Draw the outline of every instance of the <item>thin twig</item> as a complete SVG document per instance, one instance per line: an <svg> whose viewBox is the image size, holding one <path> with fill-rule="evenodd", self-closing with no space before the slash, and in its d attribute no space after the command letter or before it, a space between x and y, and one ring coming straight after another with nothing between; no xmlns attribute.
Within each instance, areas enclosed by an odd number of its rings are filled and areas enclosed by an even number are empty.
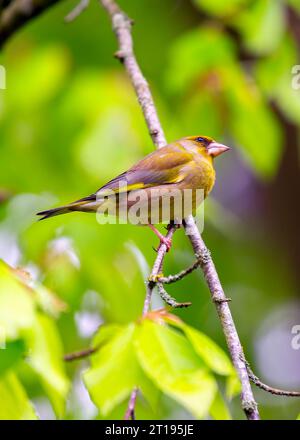
<svg viewBox="0 0 300 440"><path fill-rule="evenodd" d="M110 15L112 21L112 25L118 41L119 48L115 55L124 65L126 69L142 109L149 132L154 144L158 147L166 146L166 139L158 118L152 95L148 83L143 75L135 57L133 50L133 43L131 33L131 29L133 22L119 7L115 1L111 0L100 0L100 2Z"/></svg>
<svg viewBox="0 0 300 440"><path fill-rule="evenodd" d="M135 387L132 392L130 397L126 412L124 418L126 420L134 420L136 419L135 414L135 407L138 393L138 389L139 388Z"/></svg>
<svg viewBox="0 0 300 440"><path fill-rule="evenodd" d="M98 347L92 347L94 348L89 348L85 349L75 352L64 355L64 361L68 362L71 361L82 359L89 356L94 353L98 350Z"/></svg>
<svg viewBox="0 0 300 440"><path fill-rule="evenodd" d="M4 46L3 45L10 36L24 25L53 5L59 2L61 0L13 0L2 12L0 16L0 47Z"/></svg>
<svg viewBox="0 0 300 440"><path fill-rule="evenodd" d="M7 202L12 196L12 194L9 190L3 189L0 188L0 204Z"/></svg>
<svg viewBox="0 0 300 440"><path fill-rule="evenodd" d="M196 255L196 260L192 265L176 274L167 276L168 277L159 277L157 281L163 284L171 284L176 282L182 279L191 273L201 265L201 262L202 256L198 255Z"/></svg>
<svg viewBox="0 0 300 440"><path fill-rule="evenodd" d="M162 128L159 121L156 109L148 84L143 75L135 57L133 50L133 45L131 33L132 22L120 8L114 0L100 0L100 2L109 14L112 22L113 28L118 41L119 49L116 55L124 65L126 69L135 91L142 109L150 135L154 143L157 147L161 147L167 144ZM251 420L259 420L259 415L252 391L245 363L240 359L240 354L243 353L241 345L231 314L228 304L228 300L225 295L212 260L210 256L201 266L213 300L216 306L234 366L241 382L242 390L241 394L242 406L247 418ZM208 252L206 247L201 237L193 218L190 216L186 222L185 230L190 240L196 254L204 254ZM148 283L147 293L145 303L147 308L150 303L151 294Z"/></svg>
<svg viewBox="0 0 300 440"><path fill-rule="evenodd" d="M291 397L300 397L300 391L292 391L275 388L268 385L262 382L253 372L248 362L246 360L246 364L248 373L250 379L256 386L265 391L274 395L284 396Z"/></svg>
<svg viewBox="0 0 300 440"><path fill-rule="evenodd" d="M157 256L154 263L149 279L147 283L146 295L144 303L143 311L142 315L143 317L149 312L151 303L152 293L156 283L156 281L152 281L157 279L161 272L163 264L163 261L167 251L167 248L165 244L161 243L157 251ZM171 226L168 231L166 237L171 240L177 228L173 226Z"/></svg>
<svg viewBox="0 0 300 440"><path fill-rule="evenodd" d="M80 1L68 14L65 18L65 22L69 23L75 20L84 10L88 8L90 1L91 0L80 0Z"/></svg>
<svg viewBox="0 0 300 440"><path fill-rule="evenodd" d="M221 323L233 364L238 374L242 387L241 395L242 407L246 415L249 420L259 420L259 413L257 408L257 404L254 398L244 358L243 350L239 338L231 313L228 303L228 299L226 297L213 261L203 240L192 216L186 219L186 232L190 240L196 254L207 254L207 259L201 263L201 268L210 291L212 299L216 307L219 318Z"/></svg>
<svg viewBox="0 0 300 440"><path fill-rule="evenodd" d="M177 302L174 298L170 296L164 288L162 283L161 282L157 282L156 284L158 289L158 291L161 297L167 304L173 308L183 308L191 306L192 303L190 302L185 302L181 303Z"/></svg>

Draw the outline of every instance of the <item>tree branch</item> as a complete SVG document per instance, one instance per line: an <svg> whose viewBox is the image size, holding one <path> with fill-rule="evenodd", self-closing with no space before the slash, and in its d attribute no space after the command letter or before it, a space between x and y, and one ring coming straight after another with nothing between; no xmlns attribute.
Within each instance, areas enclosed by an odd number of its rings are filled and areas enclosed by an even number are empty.
<svg viewBox="0 0 300 440"><path fill-rule="evenodd" d="M12 194L8 189L7 191L4 187L3 190L0 186L0 206L3 202L4 203L10 199L12 195Z"/></svg>
<svg viewBox="0 0 300 440"><path fill-rule="evenodd" d="M160 275L162 270L164 258L167 252L167 248L165 244L161 243L157 251L157 255L147 284L146 295L144 303L143 311L142 315L143 317L148 313L150 309L152 293L155 286L156 282ZM173 226L170 226L166 237L171 240L177 228Z"/></svg>
<svg viewBox="0 0 300 440"><path fill-rule="evenodd" d="M280 389L275 388L268 385L262 382L253 372L248 362L246 361L245 361L247 368L248 374L251 381L259 388L274 395L284 396L291 397L300 397L300 391L291 391Z"/></svg>
<svg viewBox="0 0 300 440"><path fill-rule="evenodd" d="M134 420L136 419L135 414L135 407L138 394L138 389L139 388L135 387L132 392L129 400L126 412L124 418L126 420Z"/></svg>
<svg viewBox="0 0 300 440"><path fill-rule="evenodd" d="M249 378L257 387L265 391L274 395L292 397L300 397L300 391L293 391L280 389L272 387L262 382L253 372L249 364L246 360L242 358L242 359L246 364ZM101 347L94 347L92 348L88 348L75 352L70 353L65 355L63 359L67 362L78 360L88 357L97 351ZM125 419L130 419L135 420L135 415L134 411L135 407L135 404L138 392L138 388L134 388L128 406L127 411L125 415Z"/></svg>
<svg viewBox="0 0 300 440"><path fill-rule="evenodd" d="M90 1L91 0L80 0L80 1L68 14L65 18L65 22L69 23L75 20L84 10L88 8Z"/></svg>
<svg viewBox="0 0 300 440"><path fill-rule="evenodd" d="M256 402L253 395L250 383L246 364L244 358L243 350L239 338L224 291L220 282L215 266L195 223L193 218L189 217L186 221L186 232L190 240L196 254L205 254L208 256L206 260L201 260L201 268L210 291L212 299L216 307L219 318L221 323L233 364L238 374L242 387L241 397L242 407L246 415L249 420L259 420L259 415Z"/></svg>
<svg viewBox="0 0 300 440"><path fill-rule="evenodd" d="M69 362L69 361L80 360L86 357L90 357L89 356L97 351L99 347L95 347L91 348L87 348L79 351L74 352L64 355L64 361Z"/></svg>
<svg viewBox="0 0 300 440"><path fill-rule="evenodd" d="M0 19L0 47L4 46L3 45L10 36L24 25L29 21L35 17L39 15L44 11L56 3L61 0L14 0L1 12Z"/></svg>
<svg viewBox="0 0 300 440"><path fill-rule="evenodd" d="M119 49L116 55L124 65L126 69L135 91L142 109L150 135L154 143L157 147L161 147L167 144L163 131L160 124L154 102L148 84L143 75L134 55L131 31L132 22L120 8L114 0L99 0L110 16L113 28L118 41ZM242 391L241 396L243 409L248 419L253 420L259 420L259 415L252 391L245 362L241 361L242 348L227 302L228 300L224 293L211 257L206 262L202 262L201 266L213 300L216 306L234 366L238 374L242 387ZM195 223L193 218L189 217L186 222L186 232L190 240L196 254L202 254L208 252ZM149 309L151 295L148 284L148 289L145 303Z"/></svg>
<svg viewBox="0 0 300 440"><path fill-rule="evenodd" d="M207 257L206 255L202 256L203 255L197 255L196 253L196 260L192 265L176 274L167 276L168 277L160 277L157 281L163 284L171 284L176 282L182 279L191 273L199 267L202 259L206 259Z"/></svg>
<svg viewBox="0 0 300 440"><path fill-rule="evenodd" d="M133 43L131 33L131 29L133 22L119 7L115 1L109 0L100 0L100 2L110 15L114 32L115 32L118 42L119 48L115 55L124 65L126 69L142 109L149 132L154 144L158 147L166 146L166 139L158 118L152 95L148 84L141 71L134 54L133 49Z"/></svg>
<svg viewBox="0 0 300 440"><path fill-rule="evenodd" d="M161 282L157 282L156 284L160 295L163 300L170 306L173 308L185 308L190 306L193 304L190 302L185 302L181 303L177 302L174 298L169 295L164 288L162 283Z"/></svg>

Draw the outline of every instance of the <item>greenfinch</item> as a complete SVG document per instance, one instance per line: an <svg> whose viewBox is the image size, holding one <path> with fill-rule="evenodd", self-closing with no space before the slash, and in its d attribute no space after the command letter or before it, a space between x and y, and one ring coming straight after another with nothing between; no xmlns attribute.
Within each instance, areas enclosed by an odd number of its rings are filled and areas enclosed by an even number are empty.
<svg viewBox="0 0 300 440"><path fill-rule="evenodd" d="M112 213L118 218L125 218L133 208L135 214L139 213L131 222L137 224L145 224L150 227L169 250L171 242L156 229L154 224L165 222L170 223L174 222L181 223L188 214L195 213L196 208L207 196L213 187L215 180L215 172L212 160L217 156L229 150L230 148L215 141L211 138L206 136L192 136L183 138L154 151L135 164L128 170L111 180L94 193L67 205L40 212L36 215L42 216L41 220L54 216L75 211L105 213ZM188 193L189 203L181 203L179 208L175 210L174 193L182 195ZM169 210L164 210L164 200L168 200ZM197 191L201 191L201 197L197 197Z"/></svg>

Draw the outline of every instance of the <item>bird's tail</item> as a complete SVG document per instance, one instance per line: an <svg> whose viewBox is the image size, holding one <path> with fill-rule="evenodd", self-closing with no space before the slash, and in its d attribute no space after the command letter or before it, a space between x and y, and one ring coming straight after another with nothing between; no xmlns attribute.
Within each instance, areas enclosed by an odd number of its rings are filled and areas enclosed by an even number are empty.
<svg viewBox="0 0 300 440"><path fill-rule="evenodd" d="M91 212L95 212L97 207L96 201L96 197L93 193L92 195L76 201L67 205L47 210L43 211L37 213L38 216L43 216L38 220L43 220L51 217L76 211Z"/></svg>
<svg viewBox="0 0 300 440"><path fill-rule="evenodd" d="M38 216L43 216L38 220L43 220L51 217L67 213L72 211L73 210L69 209L69 206L61 206L63 207L59 207L43 211L37 213Z"/></svg>

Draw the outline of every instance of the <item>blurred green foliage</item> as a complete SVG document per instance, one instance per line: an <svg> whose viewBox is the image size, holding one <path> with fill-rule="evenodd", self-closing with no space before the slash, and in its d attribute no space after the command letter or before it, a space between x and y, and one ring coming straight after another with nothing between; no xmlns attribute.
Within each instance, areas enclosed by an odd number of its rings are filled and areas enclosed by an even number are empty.
<svg viewBox="0 0 300 440"><path fill-rule="evenodd" d="M179 301L192 300L193 307L175 312L182 320L139 320L145 294L145 281L155 257L152 247L156 241L147 229L124 225L98 225L93 216L78 213L36 224L35 212L88 195L153 149L131 85L123 70L112 57L116 45L107 16L95 2L72 24L65 26L62 19L74 4L69 1L58 5L27 26L10 40L0 58L7 71L7 90L0 90L0 128L1 162L0 189L10 196L0 207L0 255L6 263L0 265L0 341L6 344L0 351L0 418L123 418L129 393L136 384L142 389L137 405L137 418L243 418L238 395L238 384L227 355L223 335L201 274L195 273L170 289ZM300 91L292 88L291 67L300 62L298 42L288 20L287 7L293 8L291 14L300 14L298 1L251 0L135 1L122 0L120 4L136 22L133 33L138 60L151 86L168 140L192 134L206 134L233 146L235 152L217 161L217 189L206 204L204 237L213 254L226 294L232 298L232 310L246 353L259 374L258 332L274 307L289 303L296 298L295 275L285 253L266 229L265 211L261 207L261 194L276 181L286 150L284 122L300 127ZM260 394L256 394L263 418L297 418L299 402ZM174 239L174 247L166 260L165 274L176 272L189 264L194 258L183 232L178 230ZM80 363L64 364L63 354L89 345L101 347L90 359L90 365ZM163 306L160 299L155 295L154 308ZM83 381L94 405L82 391ZM13 268L22 267L29 275Z"/></svg>
<svg viewBox="0 0 300 440"><path fill-rule="evenodd" d="M26 274L12 270L1 261L0 272L0 299L1 309L0 324L3 346L0 352L1 370L1 389L3 386L3 393L1 393L1 418L12 418L23 419L36 417L19 380L19 375L22 376L23 358L28 366L28 374L32 375L40 384L49 398L57 415L61 417L64 413L65 400L69 389L69 382L65 372L62 358L63 352L61 341L54 320L61 307L60 301L53 298L51 292L40 286L31 287ZM11 394L15 397L7 399L7 394Z"/></svg>

